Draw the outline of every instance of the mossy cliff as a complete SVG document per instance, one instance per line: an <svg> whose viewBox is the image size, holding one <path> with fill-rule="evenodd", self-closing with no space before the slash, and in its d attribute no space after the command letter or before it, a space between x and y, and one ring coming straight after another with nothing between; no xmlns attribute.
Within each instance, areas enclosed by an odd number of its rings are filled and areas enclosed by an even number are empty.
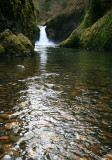
<svg viewBox="0 0 112 160"><path fill-rule="evenodd" d="M0 32L2 32L6 29L10 29L13 33L22 33L26 36L27 36L33 43L35 35L36 34L38 30L37 25L37 21L36 10L34 5L33 0L3 0L1 1L0 2Z"/></svg>
<svg viewBox="0 0 112 160"><path fill-rule="evenodd" d="M32 41L32 45L34 43L36 34L38 37L39 33L39 29L37 26L37 12L34 5L33 0L4 0L0 1L0 53L1 57L3 52L5 56L6 55L8 54L11 55L11 56L15 54L15 56L19 54L20 50L22 51L24 56L26 52L28 56L29 51L34 53L34 51L32 49L33 46L28 48L26 48L30 45L25 46L27 45L22 42L22 41L22 37L24 42L30 44ZM19 39L18 35L21 35L21 39ZM12 41L12 45L11 43ZM14 46L15 44L15 48ZM20 45L20 49L19 47ZM23 51L22 50L23 47ZM11 53L12 51L12 55ZM20 54L21 55L22 53Z"/></svg>
<svg viewBox="0 0 112 160"><path fill-rule="evenodd" d="M61 41L64 40L69 37L73 30L79 26L82 21L84 17L85 9L85 0L75 0L73 6L65 9L64 11L48 20L45 24L47 26L46 29L47 34L49 38L57 41Z"/></svg>
<svg viewBox="0 0 112 160"><path fill-rule="evenodd" d="M69 38L58 45L62 47L68 47L83 48L87 48L106 49L112 49L112 1L110 0L88 0L87 7L87 9L85 17L83 21L79 27L73 31Z"/></svg>

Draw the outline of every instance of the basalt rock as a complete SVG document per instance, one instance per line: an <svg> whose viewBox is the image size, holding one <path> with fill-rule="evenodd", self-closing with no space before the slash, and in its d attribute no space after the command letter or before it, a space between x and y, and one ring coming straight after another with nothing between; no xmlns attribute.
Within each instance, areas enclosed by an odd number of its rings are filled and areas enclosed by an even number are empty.
<svg viewBox="0 0 112 160"><path fill-rule="evenodd" d="M34 3L33 4L33 0L4 0L0 1L0 32L2 32L6 29L10 29L14 34L17 33L22 33L26 36L33 42L34 42L35 34L38 34L36 33L40 31L39 30L37 26L37 15Z"/></svg>
<svg viewBox="0 0 112 160"><path fill-rule="evenodd" d="M13 34L9 29L6 29L5 31L0 34L0 57L13 57L22 56L34 54L34 48L32 44L28 38L21 33L20 33L17 35Z"/></svg>
<svg viewBox="0 0 112 160"><path fill-rule="evenodd" d="M69 37L73 30L77 28L81 23L84 17L85 11L85 0L77 0L76 2L75 0L74 8L72 8L67 11L62 12L48 20L45 24L47 26L46 29L47 34L50 40L51 39L55 41L60 41L64 40Z"/></svg>
<svg viewBox="0 0 112 160"><path fill-rule="evenodd" d="M0 57L18 56L29 55L33 53L34 53L34 49L33 45L36 38L37 37L39 37L39 29L37 26L37 11L34 4L33 0L3 0L1 1L0 2Z"/></svg>
<svg viewBox="0 0 112 160"><path fill-rule="evenodd" d="M73 31L69 38L61 43L61 44L58 45L61 47L65 47L82 48L87 48L106 49L112 49L112 26L112 4L111 0L97 0L99 1L93 0L88 0L86 14L83 21L79 27Z"/></svg>

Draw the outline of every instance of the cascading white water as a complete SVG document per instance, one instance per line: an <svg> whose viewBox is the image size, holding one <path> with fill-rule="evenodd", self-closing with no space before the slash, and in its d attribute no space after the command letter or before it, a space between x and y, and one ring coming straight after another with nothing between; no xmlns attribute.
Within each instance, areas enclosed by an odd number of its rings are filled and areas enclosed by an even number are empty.
<svg viewBox="0 0 112 160"><path fill-rule="evenodd" d="M56 44L53 42L49 41L49 38L48 40L47 36L45 28L46 30L46 26L39 26L40 32L40 37L39 42L38 40L35 44L35 46L53 46Z"/></svg>

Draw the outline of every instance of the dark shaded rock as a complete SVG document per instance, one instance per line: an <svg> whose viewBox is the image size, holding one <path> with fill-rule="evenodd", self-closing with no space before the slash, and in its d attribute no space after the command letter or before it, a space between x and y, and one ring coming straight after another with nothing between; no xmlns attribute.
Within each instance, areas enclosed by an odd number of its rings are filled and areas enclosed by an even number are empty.
<svg viewBox="0 0 112 160"><path fill-rule="evenodd" d="M75 6L75 7L70 9L69 11L63 12L55 16L48 20L45 24L47 26L46 29L47 34L49 38L50 39L51 39L55 41L60 41L64 40L69 37L73 30L79 26L82 21L84 17L85 11L85 1L83 0L79 0L81 1L76 1Z"/></svg>
<svg viewBox="0 0 112 160"><path fill-rule="evenodd" d="M12 0L3 0L1 1L0 2L0 32L2 32L6 29L8 28L9 29L15 34L19 33L23 33L26 36L33 42L34 42L35 36L39 30L37 26L37 15L36 10L34 5L33 0L16 0L18 1Z"/></svg>

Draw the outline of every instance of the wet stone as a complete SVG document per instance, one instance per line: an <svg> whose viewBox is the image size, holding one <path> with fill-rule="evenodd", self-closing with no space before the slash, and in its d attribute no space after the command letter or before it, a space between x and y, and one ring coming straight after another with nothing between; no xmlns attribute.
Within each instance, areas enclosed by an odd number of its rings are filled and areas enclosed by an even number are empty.
<svg viewBox="0 0 112 160"><path fill-rule="evenodd" d="M0 122L3 122L4 121L3 118L0 118Z"/></svg>
<svg viewBox="0 0 112 160"><path fill-rule="evenodd" d="M10 134L9 137L10 137L10 141L13 142L17 142L20 138L20 137L13 134Z"/></svg>
<svg viewBox="0 0 112 160"><path fill-rule="evenodd" d="M18 107L21 107L19 108L23 107L27 107L31 105L30 101L24 101L26 102L22 102L18 104Z"/></svg>
<svg viewBox="0 0 112 160"><path fill-rule="evenodd" d="M5 113L4 114L0 114L0 118L7 119L11 118L10 117L10 115Z"/></svg>
<svg viewBox="0 0 112 160"><path fill-rule="evenodd" d="M0 153L0 159L5 160L3 158L4 157L4 154ZM6 160L6 159L5 159Z"/></svg>
<svg viewBox="0 0 112 160"><path fill-rule="evenodd" d="M18 151L17 151L13 145L8 144L4 144L2 150L3 153L12 153L14 156L19 157L20 155Z"/></svg>
<svg viewBox="0 0 112 160"><path fill-rule="evenodd" d="M102 158L102 160L112 160L112 153L108 153L107 155Z"/></svg>
<svg viewBox="0 0 112 160"><path fill-rule="evenodd" d="M13 122L11 123L6 123L5 126L6 129L12 129L18 126L18 122Z"/></svg>
<svg viewBox="0 0 112 160"><path fill-rule="evenodd" d="M10 155L6 155L1 159L4 160L12 160L12 159Z"/></svg>
<svg viewBox="0 0 112 160"><path fill-rule="evenodd" d="M21 123L23 121L20 119L9 119L9 122L17 122Z"/></svg>
<svg viewBox="0 0 112 160"><path fill-rule="evenodd" d="M10 141L10 137L8 136L1 136L0 139L0 143L5 144L5 143L9 143Z"/></svg>
<svg viewBox="0 0 112 160"><path fill-rule="evenodd" d="M0 136L0 140L5 140L9 139L9 136L2 136L1 138Z"/></svg>

